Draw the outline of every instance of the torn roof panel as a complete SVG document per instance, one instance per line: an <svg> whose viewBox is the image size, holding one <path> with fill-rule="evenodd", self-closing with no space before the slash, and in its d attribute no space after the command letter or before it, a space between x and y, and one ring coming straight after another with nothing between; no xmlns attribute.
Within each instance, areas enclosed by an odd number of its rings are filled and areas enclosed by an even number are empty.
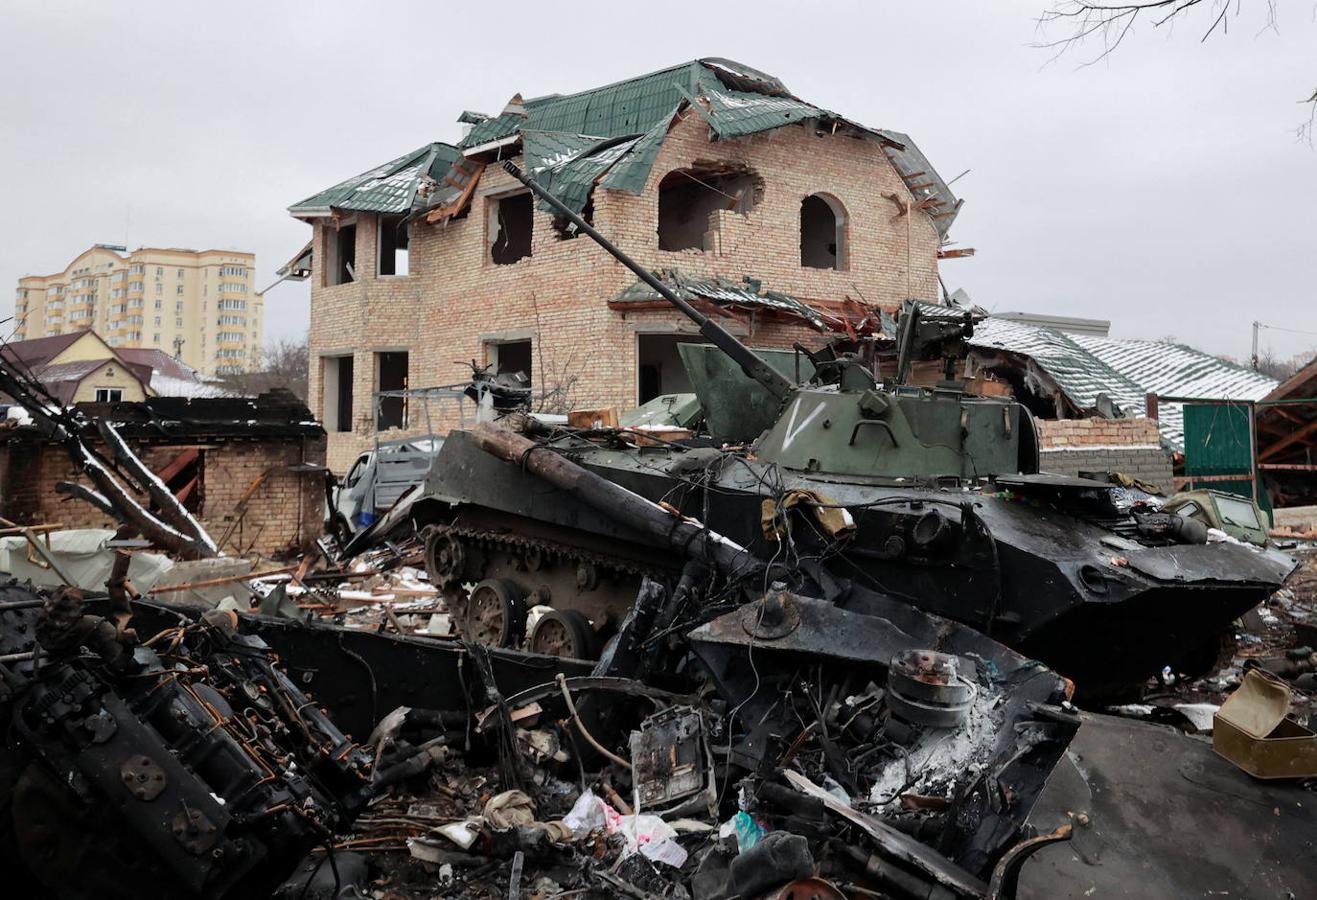
<svg viewBox="0 0 1317 900"><path fill-rule="evenodd" d="M535 104L530 107L528 128L584 133L610 137L645 133L682 101L682 90L692 90L703 68L697 61L682 64L605 86Z"/></svg>
<svg viewBox="0 0 1317 900"><path fill-rule="evenodd" d="M701 95L709 102L708 117L712 128L720 139L733 139L813 119L836 116L826 110L793 98L770 96L762 94L712 88L705 86Z"/></svg>
<svg viewBox="0 0 1317 900"><path fill-rule="evenodd" d="M746 276L739 282L717 277L688 277L675 270L666 270L653 273L679 296L688 301L700 299L724 306L773 311L803 320L820 331L827 330L830 326L822 314L804 301L784 293L764 290L758 280ZM666 301L653 288L638 280L608 302L612 305Z"/></svg>
<svg viewBox="0 0 1317 900"><path fill-rule="evenodd" d="M1126 416L1141 416L1145 414L1147 394L1208 399L1260 400L1275 388L1277 381L1247 368L1182 345L1148 340L1125 340L1064 333L1053 329L989 317L977 326L970 345L982 349L999 349L1029 357L1050 376L1070 401L1080 409L1095 409L1099 393L1108 396ZM1163 441L1174 450L1183 450L1183 420L1181 404L1163 403L1159 405L1159 425Z"/></svg>
<svg viewBox="0 0 1317 900"><path fill-rule="evenodd" d="M658 152L679 108L675 107L629 147L627 151L598 181L599 186L639 195L643 190Z"/></svg>
<svg viewBox="0 0 1317 900"><path fill-rule="evenodd" d="M600 171L601 156L586 163L581 155L554 179L567 193L562 197L578 210L584 206L594 185L636 193L642 190L677 109L696 98L714 139L731 140L811 120L832 120L883 143L894 166L929 214L940 236L945 236L958 208L959 202L907 137L866 127L794 96L777 78L730 59L706 57L577 93L547 95L522 101L520 94L497 116L487 117L464 111L460 121L474 126L455 148L449 148L442 165L430 165L430 176L440 182L458 154L474 155L527 142L532 132L613 139L644 136ZM295 216L324 215L332 208L394 213L411 210L419 174L410 168L421 162L413 153L327 190L290 208ZM423 198L428 211L446 207L452 196L442 188ZM554 158L541 149L536 152L541 160Z"/></svg>
<svg viewBox="0 0 1317 900"><path fill-rule="evenodd" d="M401 214L410 210L418 188L423 178L436 178L446 172L458 155L457 147L444 143L435 142L369 170L297 203L288 210L295 217L328 215L335 210Z"/></svg>
<svg viewBox="0 0 1317 900"><path fill-rule="evenodd" d="M884 145L884 151L918 203L924 204L933 224L941 237L945 238L963 203L954 193L908 135L879 129L878 133L890 142Z"/></svg>
<svg viewBox="0 0 1317 900"><path fill-rule="evenodd" d="M554 135L551 140L541 142L540 136L553 133L523 132L527 166L541 184L575 212L582 212L589 200L597 179L628 153L639 137L599 139L580 136L570 136L576 141L562 140L562 135ZM547 212L553 212L553 206L541 200L538 207Z"/></svg>

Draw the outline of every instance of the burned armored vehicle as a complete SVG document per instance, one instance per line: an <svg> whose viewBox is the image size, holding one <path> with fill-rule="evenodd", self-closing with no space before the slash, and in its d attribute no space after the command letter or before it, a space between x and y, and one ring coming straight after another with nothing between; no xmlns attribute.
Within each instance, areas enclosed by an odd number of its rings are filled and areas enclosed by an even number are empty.
<svg viewBox="0 0 1317 900"><path fill-rule="evenodd" d="M1111 483L1040 473L1037 435L1031 413L1011 400L967 394L951 377L975 324L968 311L906 304L899 333L896 368L880 379L858 356L832 352L765 355L751 351L624 254L512 165L507 169L694 321L713 347L684 345L680 349L705 414L708 437L671 442L645 431L549 429L529 423L539 453L557 453L637 494L697 519L761 559L810 559L821 579L832 573L925 610L972 626L1069 676L1087 697L1118 695L1168 666L1186 672L1211 669L1229 624L1280 586L1296 563L1277 551L1240 543ZM641 578L675 579L681 562L608 511L592 507L482 450L467 432L451 433L411 514L427 534L427 565L435 582L446 586L463 632L475 640L573 656L592 656L632 601ZM910 367L918 358L944 360L946 379L931 389L906 384Z"/></svg>

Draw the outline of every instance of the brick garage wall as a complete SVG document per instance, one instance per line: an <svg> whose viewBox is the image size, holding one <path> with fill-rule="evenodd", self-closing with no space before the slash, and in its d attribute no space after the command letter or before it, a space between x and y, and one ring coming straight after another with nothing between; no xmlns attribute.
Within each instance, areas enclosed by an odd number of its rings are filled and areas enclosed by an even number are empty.
<svg viewBox="0 0 1317 900"><path fill-rule="evenodd" d="M1074 476L1081 472L1119 472L1156 485L1165 493L1172 493L1174 485L1170 455L1162 448L1156 420L1146 418L1108 419L1096 418L1061 420L1037 420L1041 450L1041 467L1043 471Z"/></svg>
<svg viewBox="0 0 1317 900"><path fill-rule="evenodd" d="M252 439L212 439L204 443L201 522L217 542L237 517L234 512L243 493L262 472L277 468L256 491L228 543L222 549L227 553L272 554L286 549L309 547L323 532L324 508L323 483L313 474L286 472L287 467L301 463L324 465L325 437L317 436ZM57 482L75 480L91 485L84 477L75 478L74 468L64 448L37 441L14 441L0 448L0 515L23 524L60 523L70 528L115 528L119 524L83 501L69 499L54 490ZM129 440L148 467L158 471L176 457L182 446Z"/></svg>
<svg viewBox="0 0 1317 900"><path fill-rule="evenodd" d="M410 276L377 276L377 224L374 216L357 216L356 283L326 287L322 268L336 225L323 219L315 226L310 339L310 408L323 419L324 356L354 356L352 431L329 434L328 465L340 474L372 441L372 394L376 389L376 353L407 350L411 388L454 383L470 376L466 361L487 362L487 341L533 337L537 381L561 381L560 372L573 374L576 406L630 408L636 404L636 332L682 329L690 323L674 311L611 311L606 302L636 280L632 274L585 236L562 241L552 228L552 217L535 207L532 256L509 266L489 262L488 235L494 197L523 187L497 166L485 170L467 216L441 225L414 224L411 231ZM938 234L926 214L903 215L886 193L910 201L910 193L876 142L842 135L819 135L800 125L742 139L713 143L699 114L688 112L670 131L640 196L602 188L594 192L594 222L602 232L648 268L677 269L688 275L759 278L765 287L805 298L837 301L849 296L892 309L908 297L936 299ZM658 184L666 173L705 162L736 163L752 168L764 182L763 198L748 216L720 212L714 250L660 251L657 232ZM821 191L838 199L848 212L848 261L844 272L800 266L799 219L802 198ZM789 347L793 340L820 347L825 337L809 328L751 321L745 340L754 347ZM458 423L456 403L430 403L431 420L440 432ZM426 423L418 405L412 406L411 433L420 433Z"/></svg>

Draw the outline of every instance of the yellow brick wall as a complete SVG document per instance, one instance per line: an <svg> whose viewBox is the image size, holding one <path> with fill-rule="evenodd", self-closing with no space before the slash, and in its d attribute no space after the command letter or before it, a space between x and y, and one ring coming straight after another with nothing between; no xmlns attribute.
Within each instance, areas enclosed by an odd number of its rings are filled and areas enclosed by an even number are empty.
<svg viewBox="0 0 1317 900"><path fill-rule="evenodd" d="M204 449L200 520L216 542L236 519L240 497L263 471L275 469L254 494L223 551L230 554L252 552L269 555L290 548L306 548L323 533L324 507L323 483L313 474L289 473L285 468L302 462L323 465L325 449L323 436L301 438L235 439L210 439L200 442ZM70 528L115 528L118 524L85 502L56 493L55 486L59 481L79 481L90 486L86 477L76 477L69 456L61 446L35 441L15 441L0 448L0 516L26 524L60 523ZM176 457L183 446L129 441L148 466L158 471Z"/></svg>
<svg viewBox="0 0 1317 900"><path fill-rule="evenodd" d="M572 394L580 406L630 408L636 404L636 332L687 323L674 311L611 311L606 302L634 282L636 277L586 237L561 241L551 227L552 217L535 209L532 256L511 265L495 265L488 260L487 198L521 186L495 165L485 171L467 217L439 225L416 224L412 227L409 277L375 277L377 243L374 216L357 216L356 283L325 287L321 269L335 225L323 222L315 227L310 338L310 408L323 417L323 356L354 355L353 431L329 434L328 465L341 473L372 440L372 393L375 389L375 352L408 350L411 388L452 383L469 378L468 360L485 363L485 341L492 337L534 333L535 374L571 371L578 379ZM598 188L594 195L594 222L604 234L649 268L674 268L691 275L759 278L765 287L805 298L839 301L847 296L892 308L908 297L936 299L938 234L925 214L902 215L886 194L911 197L876 142L835 135L818 136L799 126L734 141L709 142L707 125L693 112L676 124L659 153L641 195ZM659 251L657 229L657 187L665 173L706 161L738 162L750 167L764 180L763 198L747 217L723 213L716 251ZM827 192L845 204L849 220L847 271L811 269L799 265L800 200L815 192ZM754 347L788 347L796 340L818 347L825 338L810 328L755 322L745 340ZM431 421L441 431L458 423L455 403L430 403ZM412 432L425 431L421 405L412 405Z"/></svg>
<svg viewBox="0 0 1317 900"><path fill-rule="evenodd" d="M1037 420L1040 443L1044 449L1061 448L1078 448L1086 446L1135 446L1160 445L1160 438L1157 420L1146 418L1107 419L1096 418L1064 420Z"/></svg>

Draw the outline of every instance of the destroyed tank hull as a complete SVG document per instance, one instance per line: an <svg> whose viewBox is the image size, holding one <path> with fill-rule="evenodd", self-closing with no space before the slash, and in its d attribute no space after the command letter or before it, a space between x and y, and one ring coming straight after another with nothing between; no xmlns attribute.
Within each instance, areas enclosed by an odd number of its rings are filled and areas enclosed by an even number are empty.
<svg viewBox="0 0 1317 900"><path fill-rule="evenodd" d="M843 579L918 609L964 623L1052 666L1089 698L1118 696L1168 667L1185 673L1208 672L1217 661L1222 636L1233 620L1280 586L1296 564L1284 554L1231 541L1209 544L1209 528L1125 495L1106 482L1039 474L1039 445L1033 415L1013 399L973 396L956 378L981 311L907 301L896 333L894 368L880 383L877 357L830 347L815 353L799 344L787 359L751 349L636 262L512 162L503 168L694 323L709 346L683 342L678 349L703 413L708 438L701 449L664 440L653 431L555 431L547 444L499 442L458 431L450 435L415 506L413 521L467 529L466 521L484 518L493 528L455 536L431 529L426 541L432 576L445 586L473 635L483 624L471 611L489 610L499 622L480 636L516 643L525 609L517 594L565 611L548 622L560 634L581 632L586 617L596 632L606 632L629 607L638 574L626 560L661 569L689 549L654 527L654 507L608 508L636 497L673 508L721 537L719 568L733 577L746 557L786 570L813 569L809 576L829 601L845 608L854 593ZM609 592L587 597L589 579L535 588L534 561L548 552L580 566L589 545L620 575ZM532 554L488 554L467 539L507 547L518 533L542 543ZM910 384L914 362L941 361L943 379L928 389ZM559 466L552 484L525 471L550 471L531 452L563 456L576 466ZM590 489L584 482L594 476L631 493ZM477 575L484 578L467 596L463 585ZM749 444L749 453L715 449Z"/></svg>
<svg viewBox="0 0 1317 900"><path fill-rule="evenodd" d="M712 450L666 447L609 448L580 441L564 453L586 469L655 502L666 502L768 561L783 547L763 530L764 502L779 503L792 491L810 491L851 512L855 534L836 542L797 517L793 526L794 553L820 556L826 571L983 631L1075 680L1079 694L1090 699L1122 696L1167 667L1195 675L1212 669L1230 624L1280 586L1296 564L1288 555L1236 542L1184 543L1173 534L1154 533L1110 501L1119 489L1095 481L1051 476L1000 476L986 488L937 488L884 484L879 479L812 477ZM538 589L545 582L524 560L507 562L495 573L465 569L463 579L498 577L516 583L521 594L557 608L579 610L603 638L629 608L642 573L658 578L680 570L677 555L521 469L482 451L465 432L454 432L445 446L412 513L417 522L480 522L507 542L527 535L571 561L593 547L592 565L609 577L592 583L595 590Z"/></svg>

